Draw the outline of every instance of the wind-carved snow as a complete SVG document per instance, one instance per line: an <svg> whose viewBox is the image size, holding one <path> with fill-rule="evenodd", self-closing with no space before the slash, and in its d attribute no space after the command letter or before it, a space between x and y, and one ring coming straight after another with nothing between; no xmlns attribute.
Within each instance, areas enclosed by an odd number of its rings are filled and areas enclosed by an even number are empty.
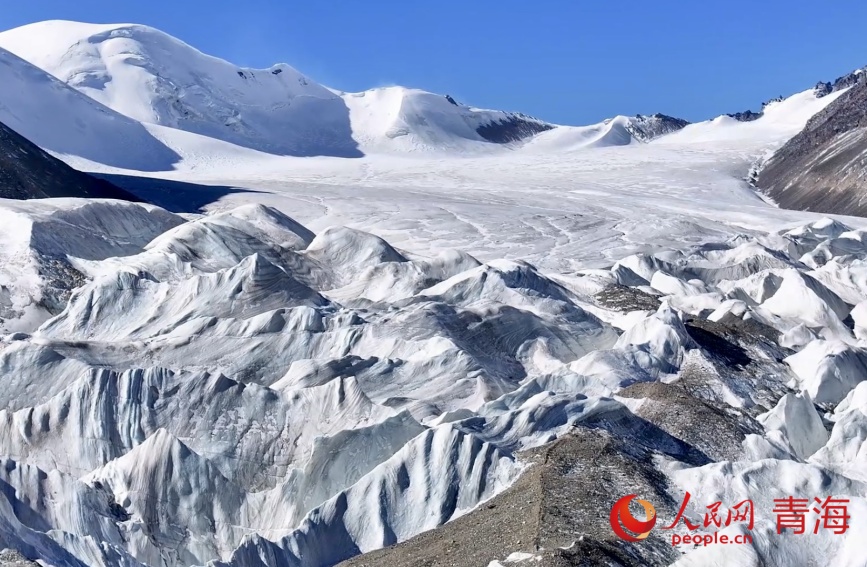
<svg viewBox="0 0 867 567"><path fill-rule="evenodd" d="M616 332L579 306L574 295L526 265L506 263L482 269L474 259L458 252L427 260L411 260L376 236L338 227L315 236L290 218L264 206L249 206L182 224L155 238L137 254L105 259L73 260L92 280L71 294L67 308L30 335L10 335L4 354L5 411L0 412L3 454L56 474L84 491L103 493L113 514L110 531L96 533L77 521L57 520L58 529L70 532L68 547L81 557L93 553L88 537L125 546L126 552L142 563L193 564L228 557L250 532L268 538L293 537L307 514L337 498L356 502L344 513L359 520L375 487L389 488L394 474L407 476L405 488L383 503L383 531L377 535L343 525L360 549L372 549L436 526L499 491L522 469L514 456L514 439L501 451L494 442L446 423L432 429L424 424L445 411L472 410L516 387L534 369L525 352L529 345L544 345L550 356L571 360L615 342ZM352 301L347 286L359 277L374 281L391 264L408 289L404 307L396 311L385 301L371 302L364 286ZM23 365L39 364L40 379L16 379ZM332 289L340 289L349 308L324 297ZM33 408L22 401L44 400ZM517 337L512 326L524 329Z"/></svg>
<svg viewBox="0 0 867 567"><path fill-rule="evenodd" d="M31 332L5 335L0 367L5 411L0 411L0 452L6 460L0 541L58 564L119 565L325 565L404 540L458 517L506 488L526 468L516 453L547 442L578 427L604 429L615 435L635 435L641 405L609 398L635 382L678 382L707 354L685 322L689 316L756 323L785 337L805 325L812 337L766 373L747 379L717 373L714 397L734 408L770 407L744 442L743 459L770 458L752 466L762 478L784 473L794 479L835 474L834 493L858 499L862 492L864 428L862 347L845 321L854 302L867 300L867 278L860 277L867 249L848 226L823 222L757 237L740 236L674 253L631 255L605 269L552 278L525 262L500 260L482 263L458 251L427 259L395 248L380 237L338 226L315 234L281 212L257 204L185 221L146 205L59 200L17 206L20 218L76 221L100 210L88 236L73 230L64 238L30 239L29 250L64 254L84 279L61 312ZM694 474L709 475L722 491L744 473L745 462L720 462L693 469L694 458L684 443L656 434L643 440L669 455L672 478L680 484ZM660 307L624 314L599 300L597 292L624 286L661 299ZM149 243L110 244L97 254L85 238L111 243L122 241L117 230L138 218L137 236L159 232ZM775 548L773 533L756 531L756 553ZM835 540L834 557L847 552L852 532ZM850 278L833 280L830 262L845 267ZM779 307L797 301L810 309L795 313ZM790 488L795 497L811 487L793 480ZM826 411L835 424L829 433L821 415ZM825 264L807 265L820 251ZM42 293L39 284L18 292Z"/></svg>
<svg viewBox="0 0 867 567"><path fill-rule="evenodd" d="M138 252L151 240L169 228L184 222L181 218L156 207L115 201L54 199L26 201L5 201L0 209L0 219L4 228L0 236L0 328L6 332L30 330L63 309L72 290L86 280L75 266L77 261L99 261L113 256Z"/></svg>

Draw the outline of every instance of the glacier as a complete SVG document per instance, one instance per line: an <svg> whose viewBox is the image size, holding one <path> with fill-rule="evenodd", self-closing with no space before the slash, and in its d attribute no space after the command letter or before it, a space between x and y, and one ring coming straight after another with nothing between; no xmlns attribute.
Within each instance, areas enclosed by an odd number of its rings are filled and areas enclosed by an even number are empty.
<svg viewBox="0 0 867 567"><path fill-rule="evenodd" d="M71 293L64 309L35 328L4 335L0 363L4 408L0 413L4 523L0 524L0 543L60 564L113 565L327 565L404 540L463 515L508 487L527 467L520 454L579 428L600 429L660 450L672 481L710 499L709 482L731 491L747 465L763 478L792 477L791 493L810 491L799 479L822 474L837 479L832 492L863 503L863 450L850 435L863 428L864 351L844 321L851 305L811 275L832 263L863 272L867 243L812 268L802 261L818 249L835 250L834 241L854 232L843 225L816 238L827 221L757 237L737 236L670 257L639 254L623 258L608 270L594 269L567 276L545 275L529 263L506 260L483 262L454 251L431 259L393 248L383 239L354 229L332 228L316 235L283 213L260 204L184 221L161 211L164 232L149 242L102 259L74 257L93 248L73 238L29 241L31 248L65 255L87 281ZM617 394L641 382L679 384L702 357L719 355L697 335L689 317L703 315L717 320L750 322L783 335L804 324L819 334L795 351L769 341L760 351L791 356L758 364L763 373L748 380L722 372L705 395L755 423L757 431L712 461L681 440L643 424L649 401ZM127 217L152 221L158 210L149 205L43 200L17 214L46 215L83 206L99 214L104 239ZM624 310L605 302L605 291L631 289L659 302L658 309ZM804 302L810 292L811 309L796 314L774 306ZM773 536L755 531L757 554L775 544ZM768 490L751 484L734 494L757 497ZM682 484L699 473L710 476L699 485ZM867 294L863 283L846 296Z"/></svg>
<svg viewBox="0 0 867 567"><path fill-rule="evenodd" d="M635 565L865 565L860 538L867 526L867 226L863 219L778 209L751 189L747 173L843 93L810 90L770 103L756 120L742 123L727 116L666 129L657 117L616 117L588 127L555 126L515 113L476 109L438 95L398 86L348 94L322 86L285 64L262 70L235 67L146 26L49 22L0 33L0 75L11 88L0 88L0 119L69 164L116 178L132 175L151 184L156 205L95 199L0 200L0 550L51 566L316 567L372 558L502 507L501 499L550 463L537 457L562 448L579 451L560 466L576 479L578 521L553 537L508 542L490 565L533 565L559 553L605 550ZM695 496L688 514L699 518L706 504L754 499L759 515L750 546L672 547L658 531L637 545L615 542L600 507L631 491L647 492L668 524L685 490ZM846 534L777 535L769 512L774 497L848 497L852 524ZM236 189L194 210L183 206L211 185ZM494 143L478 130L512 124ZM513 517L503 531L532 520L530 515Z"/></svg>

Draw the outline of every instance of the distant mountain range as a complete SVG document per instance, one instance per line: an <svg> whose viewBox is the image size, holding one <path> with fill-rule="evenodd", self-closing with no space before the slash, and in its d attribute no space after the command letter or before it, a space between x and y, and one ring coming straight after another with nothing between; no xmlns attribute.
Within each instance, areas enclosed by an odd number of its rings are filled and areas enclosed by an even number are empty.
<svg viewBox="0 0 867 567"><path fill-rule="evenodd" d="M618 116L590 126L558 126L521 113L473 108L447 96L395 85L351 94L324 87L284 63L265 69L247 69L208 55L154 28L134 24L101 25L49 20L0 33L0 107L0 122L41 148L87 169L104 167L135 171L169 171L190 155L207 155L217 146L222 152L251 151L265 155L359 157L369 154L486 154L503 147L553 152L650 142L683 129L690 122L663 114ZM771 159L753 182L784 207L867 215L860 196L864 191L864 103L857 93L865 73L856 71L831 82L819 82L813 92L818 98L853 89L828 107ZM57 183L45 185L40 193L19 164L16 174L8 167L4 175L8 195L65 195ZM759 111L750 110L723 115L741 122L753 122L764 116L766 106L783 100L779 97L765 102ZM834 191L834 199L825 199L826 191ZM10 184L13 177L19 180L15 190ZM3 138L12 145L13 132ZM19 137L13 144L24 147Z"/></svg>
<svg viewBox="0 0 867 567"><path fill-rule="evenodd" d="M30 105L39 107L39 112L8 114L8 109L28 108L27 101L16 100L14 92L0 92L0 119L39 145L56 153L77 155L89 161L127 169L148 170L169 169L178 159L172 148L203 137L274 155L356 157L369 153L486 152L499 145L520 143L551 130L577 130L576 136L604 129L611 121L584 127L557 126L521 113L479 109L461 103L452 97L403 87L387 87L349 94L322 86L286 64L279 64L267 69L247 69L207 55L161 31L142 25L98 25L49 20L0 33L0 76L5 84L16 84L15 92L30 92ZM622 118L626 135L591 137L588 142L604 145L645 142L683 127L689 122L660 114ZM106 122L113 123L110 131L103 127ZM74 139L79 147L69 147Z"/></svg>

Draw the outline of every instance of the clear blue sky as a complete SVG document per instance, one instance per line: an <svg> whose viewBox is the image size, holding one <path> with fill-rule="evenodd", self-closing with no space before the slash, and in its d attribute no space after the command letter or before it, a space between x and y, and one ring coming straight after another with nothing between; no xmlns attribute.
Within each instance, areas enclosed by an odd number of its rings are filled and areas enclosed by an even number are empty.
<svg viewBox="0 0 867 567"><path fill-rule="evenodd" d="M592 123L611 115L662 112L696 120L759 106L765 99L806 89L819 80L829 80L867 63L867 0L724 0L439 0L422 2L409 0L334 1L322 0L134 0L3 0L0 30L44 19L67 19L103 23L136 22L157 27L204 51L244 66L264 67L283 61L330 87L353 91L389 84L401 84L450 95L476 106L521 111L555 122L574 124Z"/></svg>

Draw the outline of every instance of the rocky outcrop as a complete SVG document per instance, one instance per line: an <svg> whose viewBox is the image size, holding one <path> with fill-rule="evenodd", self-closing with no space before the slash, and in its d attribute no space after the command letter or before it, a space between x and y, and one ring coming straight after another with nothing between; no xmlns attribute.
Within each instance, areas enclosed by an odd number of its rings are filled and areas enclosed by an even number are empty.
<svg viewBox="0 0 867 567"><path fill-rule="evenodd" d="M854 215L867 215L867 120L867 74L862 71L840 78L833 84L825 83L820 92L839 90L857 81L850 89L809 121L804 129L776 152L760 171L755 183L764 193L785 208Z"/></svg>
<svg viewBox="0 0 867 567"><path fill-rule="evenodd" d="M5 125L0 122L0 198L21 199L67 197L109 198L133 201L141 201L136 197L106 181L97 179L74 169L50 155Z"/></svg>
<svg viewBox="0 0 867 567"><path fill-rule="evenodd" d="M659 137L679 130L690 124L688 121L659 113L650 116L637 114L630 122L629 130L633 137L642 142L648 142Z"/></svg>
<svg viewBox="0 0 867 567"><path fill-rule="evenodd" d="M764 114L755 112L751 110L745 110L747 111L726 114L730 117L741 122L748 122L756 120Z"/></svg>
<svg viewBox="0 0 867 567"><path fill-rule="evenodd" d="M552 130L554 126L521 113L509 113L505 118L479 126L476 130L479 135L489 142L498 143L508 143L522 140L545 131Z"/></svg>
<svg viewBox="0 0 867 567"><path fill-rule="evenodd" d="M760 118L764 115L764 109L770 104L784 100L784 96L778 96L762 103L762 108L758 113L751 110L725 114L725 115L741 122L748 122L756 120Z"/></svg>
<svg viewBox="0 0 867 567"><path fill-rule="evenodd" d="M820 82L815 86L816 95L820 98L827 95L849 87L855 85L863 75L866 68L862 68L837 78L834 82Z"/></svg>
<svg viewBox="0 0 867 567"><path fill-rule="evenodd" d="M0 553L0 567L38 567L39 564L31 561L26 558L16 550L4 549Z"/></svg>
<svg viewBox="0 0 867 567"><path fill-rule="evenodd" d="M509 489L465 515L434 530L425 532L403 543L355 557L342 563L338 567L468 567L509 564L519 557L525 558L528 564L549 567L564 565L617 565L623 567L668 564L678 557L672 547L655 533L639 544L622 542L599 517L604 517L613 501L623 494L632 492L649 495L658 503L660 515L674 514L673 503L665 490L665 478L652 463L658 454L597 429L575 428L573 432L554 442L524 454L530 468Z"/></svg>

